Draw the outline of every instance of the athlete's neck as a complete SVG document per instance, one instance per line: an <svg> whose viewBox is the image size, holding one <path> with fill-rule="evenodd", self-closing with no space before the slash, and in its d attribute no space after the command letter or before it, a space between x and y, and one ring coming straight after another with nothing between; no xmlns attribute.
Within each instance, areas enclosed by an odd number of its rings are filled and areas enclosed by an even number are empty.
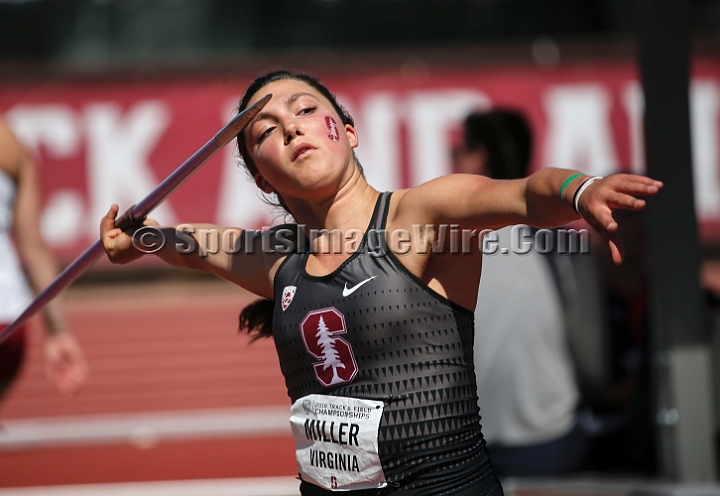
<svg viewBox="0 0 720 496"><path fill-rule="evenodd" d="M305 226L306 231L313 230L317 231L324 230L331 231L337 229L344 233L354 229L365 230L370 220L379 193L367 183L357 167L355 167L351 177L335 192L327 196L314 201L300 200L293 201L289 200L288 205L298 223Z"/></svg>

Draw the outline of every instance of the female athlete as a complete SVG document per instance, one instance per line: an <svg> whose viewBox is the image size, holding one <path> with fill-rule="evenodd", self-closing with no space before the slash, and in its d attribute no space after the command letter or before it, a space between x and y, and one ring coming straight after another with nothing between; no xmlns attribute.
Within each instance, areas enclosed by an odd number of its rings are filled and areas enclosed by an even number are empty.
<svg viewBox="0 0 720 496"><path fill-rule="evenodd" d="M523 223L541 227L562 225L582 217L607 239L617 264L623 257L611 211L618 208L640 210L646 203L635 196L655 194L663 184L648 178L623 174L597 180L569 170L544 169L523 180L498 181L475 175L449 175L410 189L381 194L367 183L353 151L360 141L352 119L325 87L312 77L279 70L254 80L241 102L240 111L270 92L274 97L238 138L239 149L246 167L263 193L273 193L302 228L294 238L288 225L261 233L204 225L162 228L167 241L157 255L172 265L197 268L218 275L264 298L242 311L240 326L255 336L273 336L292 403L291 420L303 496L345 491L359 495L502 495L481 433L473 363L473 314L481 270L479 242L484 230ZM113 227L119 207L114 205L100 223L103 243L111 261L124 264L142 255L133 247L131 235ZM208 253L208 237L191 237L192 229L213 229L235 241L232 249Z"/></svg>

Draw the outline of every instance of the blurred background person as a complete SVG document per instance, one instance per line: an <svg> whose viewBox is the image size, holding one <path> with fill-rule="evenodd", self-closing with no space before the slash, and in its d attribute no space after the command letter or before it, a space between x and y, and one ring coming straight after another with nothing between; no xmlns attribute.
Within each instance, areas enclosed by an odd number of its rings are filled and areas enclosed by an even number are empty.
<svg viewBox="0 0 720 496"><path fill-rule="evenodd" d="M40 194L35 166L30 156L15 137L6 123L0 117L0 330L7 326L22 312L32 299L32 292L44 289L58 274L57 265L42 237L39 226L40 206ZM49 380L55 383L59 390L66 394L74 392L87 379L87 365L77 341L69 329L59 299L56 299L45 307L43 314L46 333L45 342L46 373ZM0 344L0 400L4 395L20 370L26 345L25 325ZM13 244L13 237L17 246L17 252Z"/></svg>
<svg viewBox="0 0 720 496"><path fill-rule="evenodd" d="M604 332L599 289L590 257L538 253L535 246L526 254L513 253L512 227L497 230L499 251L483 258L483 269L475 316L475 364L483 428L499 476L532 476L568 473L582 468L590 445L587 423L591 428L600 429L592 422L581 422L579 407L582 403L581 382L586 392L601 389L605 374ZM470 114L464 122L462 143L452 151L455 172L485 175L495 179L518 179L527 175L532 152L532 134L527 121L521 113L509 109ZM582 355L583 370L576 370L572 353ZM525 226L524 240L536 232Z"/></svg>

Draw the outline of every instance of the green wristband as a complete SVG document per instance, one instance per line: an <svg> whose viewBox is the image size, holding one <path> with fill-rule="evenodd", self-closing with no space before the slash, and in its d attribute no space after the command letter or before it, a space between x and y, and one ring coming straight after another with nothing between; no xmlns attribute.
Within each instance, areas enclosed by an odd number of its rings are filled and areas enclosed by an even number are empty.
<svg viewBox="0 0 720 496"><path fill-rule="evenodd" d="M583 176L585 174L579 173L575 173L577 174L572 175L565 180L561 186L559 195L561 203L564 204L563 197L562 195L569 184L579 177Z"/></svg>

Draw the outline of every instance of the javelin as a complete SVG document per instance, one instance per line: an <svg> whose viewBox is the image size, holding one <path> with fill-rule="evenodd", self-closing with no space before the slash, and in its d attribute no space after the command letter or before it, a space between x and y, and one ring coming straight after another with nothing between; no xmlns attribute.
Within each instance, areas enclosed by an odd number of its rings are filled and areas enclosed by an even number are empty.
<svg viewBox="0 0 720 496"><path fill-rule="evenodd" d="M149 213L162 203L169 195L222 148L238 135L271 99L272 95L267 95L260 100L239 114L223 128L209 141L191 156L140 202L126 211L116 222L115 226L125 230L141 225ZM35 298L25 310L8 326L0 332L0 343L14 332L26 321L68 286L99 259L104 253L103 243L99 238L95 243L63 270L61 274L39 294Z"/></svg>

